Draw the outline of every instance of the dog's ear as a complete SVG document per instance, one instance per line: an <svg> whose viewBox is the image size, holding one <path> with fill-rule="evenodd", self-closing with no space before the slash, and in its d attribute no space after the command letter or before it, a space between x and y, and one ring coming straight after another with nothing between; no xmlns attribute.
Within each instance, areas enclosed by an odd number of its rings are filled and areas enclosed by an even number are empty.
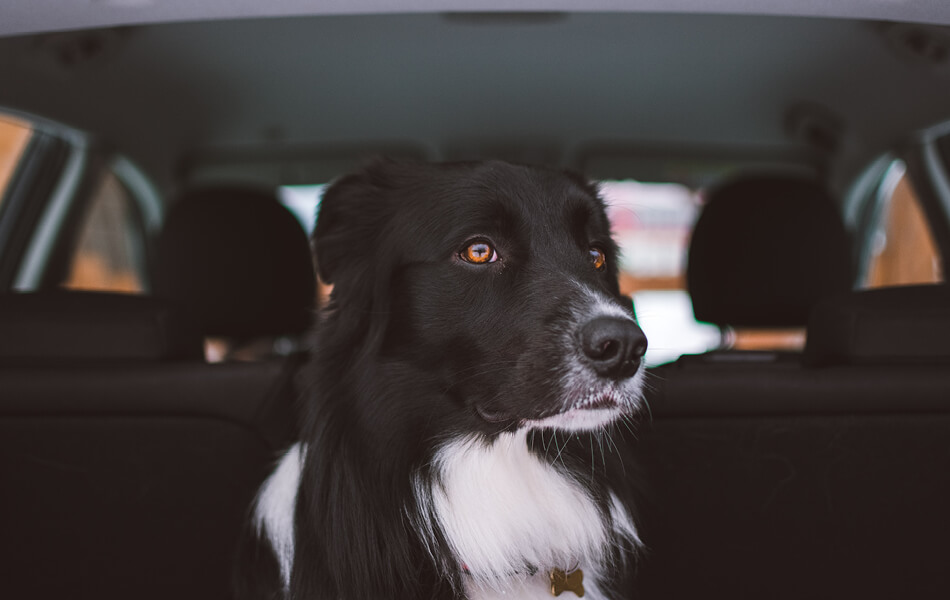
<svg viewBox="0 0 950 600"><path fill-rule="evenodd" d="M369 352L381 341L386 329L388 316L389 283L395 259L395 249L386 250L385 238L387 225L391 218L398 170L391 161L378 160L362 171L339 179L326 190L321 201L312 243L319 275L323 281L333 285L329 308L336 324L342 328L339 333L365 339L364 349Z"/></svg>
<svg viewBox="0 0 950 600"><path fill-rule="evenodd" d="M367 171L345 176L337 180L325 191L320 204L316 225L312 238L312 245L320 278L327 283L336 284L342 273L352 269L361 269L360 263L370 259L372 251L388 212L383 190L378 186L373 172Z"/></svg>

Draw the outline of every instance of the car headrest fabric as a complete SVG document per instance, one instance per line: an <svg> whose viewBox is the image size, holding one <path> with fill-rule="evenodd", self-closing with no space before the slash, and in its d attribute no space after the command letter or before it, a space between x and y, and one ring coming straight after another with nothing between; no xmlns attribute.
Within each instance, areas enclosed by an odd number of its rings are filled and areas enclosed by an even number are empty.
<svg viewBox="0 0 950 600"><path fill-rule="evenodd" d="M55 362L91 360L154 360L203 359L203 339L197 328L186 316L164 303L149 297L104 293L65 291L0 295L0 362Z"/></svg>
<svg viewBox="0 0 950 600"><path fill-rule="evenodd" d="M806 364L821 366L841 364L871 364L942 363L950 362L950 286L944 284L883 288L833 296L818 303L811 314L803 359Z"/></svg>
<svg viewBox="0 0 950 600"><path fill-rule="evenodd" d="M732 180L711 191L694 229L688 254L687 283L697 320L724 326L749 327L797 327L806 325L810 309L819 298L851 289L849 239L841 218L829 193L817 181L791 176L756 175Z"/></svg>
<svg viewBox="0 0 950 600"><path fill-rule="evenodd" d="M156 294L170 299L192 311L205 335L241 338L302 333L311 323L316 302L316 276L306 233L291 212L281 205L274 192L232 187L194 189L183 195L171 208L159 240L155 287Z"/></svg>

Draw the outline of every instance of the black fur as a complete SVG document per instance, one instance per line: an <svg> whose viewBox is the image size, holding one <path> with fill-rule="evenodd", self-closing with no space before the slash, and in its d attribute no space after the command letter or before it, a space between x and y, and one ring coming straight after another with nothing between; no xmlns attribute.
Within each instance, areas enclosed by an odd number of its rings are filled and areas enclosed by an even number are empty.
<svg viewBox="0 0 950 600"><path fill-rule="evenodd" d="M302 439L307 445L295 515L295 558L289 594L293 599L455 598L460 596L465 570L453 559L444 539L435 539L436 557L426 551L418 525L429 516L418 513L411 484L413 472L432 477L426 467L439 443L453 435L478 433L488 440L526 420L550 415L562 393L556 377L567 325L579 306L578 283L630 310L617 285L616 252L603 206L595 188L578 176L543 168L516 166L498 162L421 165L382 161L332 184L323 198L313 242L320 276L335 287L318 329L309 380ZM609 489L630 506L635 492L631 464L621 465L617 449L597 434L559 434L547 430L532 438L535 452L588 487L605 511ZM619 548L605 589L627 590L633 566L632 547ZM473 266L458 255L475 238L491 240L501 258L495 263ZM603 272L592 268L590 246L600 247L608 259ZM265 574L273 597L282 596L272 560ZM253 580L255 566L243 565L240 571Z"/></svg>

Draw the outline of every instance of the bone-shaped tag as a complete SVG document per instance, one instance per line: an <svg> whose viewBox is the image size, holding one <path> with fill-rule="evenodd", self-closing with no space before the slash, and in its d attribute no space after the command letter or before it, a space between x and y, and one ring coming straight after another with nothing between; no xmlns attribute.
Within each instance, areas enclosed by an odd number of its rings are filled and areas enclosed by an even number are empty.
<svg viewBox="0 0 950 600"><path fill-rule="evenodd" d="M584 597L583 577L583 573L581 569L576 569L568 574L558 568L554 568L550 573L551 587L551 592L553 596L558 596L565 591L573 592L577 597Z"/></svg>

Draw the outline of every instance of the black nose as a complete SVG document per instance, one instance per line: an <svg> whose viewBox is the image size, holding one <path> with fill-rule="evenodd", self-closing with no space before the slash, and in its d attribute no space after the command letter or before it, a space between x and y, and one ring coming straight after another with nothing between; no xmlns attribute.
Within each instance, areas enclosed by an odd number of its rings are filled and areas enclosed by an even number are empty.
<svg viewBox="0 0 950 600"><path fill-rule="evenodd" d="M603 377L619 380L633 376L638 369L642 358L647 348L647 340L641 329L632 320L613 317L598 317L581 326L580 341L583 352L596 372Z"/></svg>

